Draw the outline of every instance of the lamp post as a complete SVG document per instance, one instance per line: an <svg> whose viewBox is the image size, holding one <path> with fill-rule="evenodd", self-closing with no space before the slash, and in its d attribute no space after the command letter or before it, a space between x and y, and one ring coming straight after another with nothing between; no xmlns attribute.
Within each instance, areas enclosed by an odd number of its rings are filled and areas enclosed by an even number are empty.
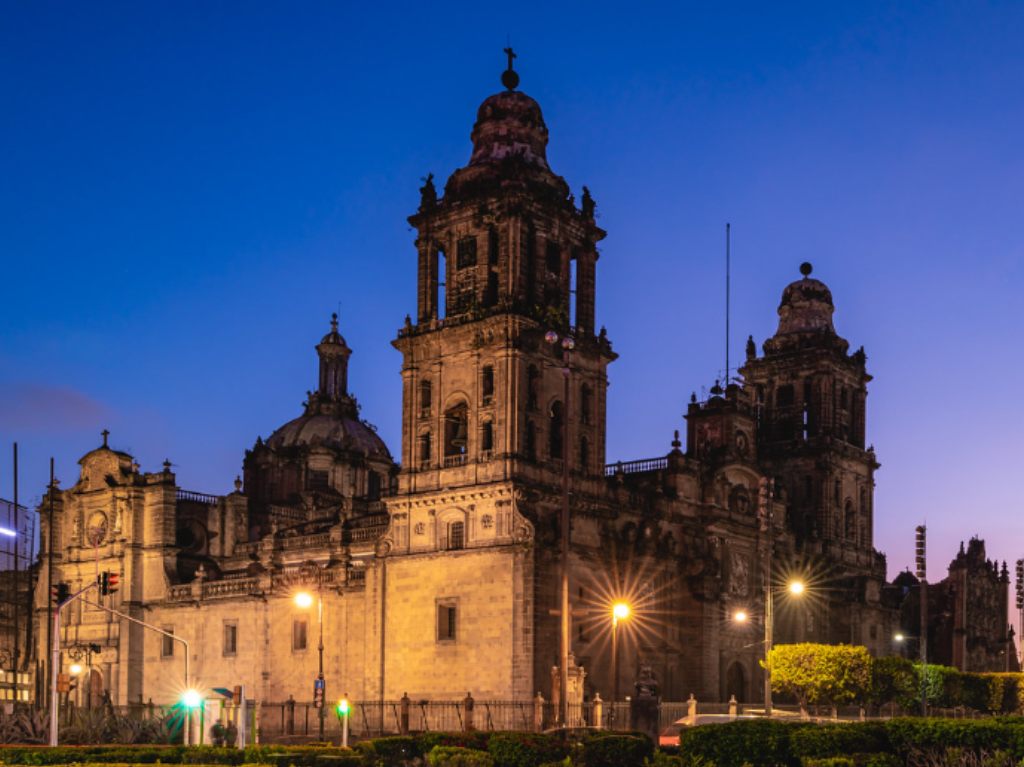
<svg viewBox="0 0 1024 767"><path fill-rule="evenodd" d="M771 684L770 655L773 648L774 634L774 604L775 588L768 579L765 589L764 638L764 694L765 716L771 716L773 711ZM806 591L806 586L801 580L792 580L786 584L785 590L790 594L796 597L802 596ZM747 622L749 618L748 612L739 609L731 616L734 622L743 624Z"/></svg>
<svg viewBox="0 0 1024 767"><path fill-rule="evenodd" d="M561 341L564 384L564 405L562 421L562 480L561 484L562 504L561 514L560 627L559 724L563 727L568 727L568 660L570 647L569 564L570 511L569 504L569 428L570 402L570 369L571 353L575 345L574 340L568 336L560 338L557 332L550 330L545 335L545 341L553 347Z"/></svg>
<svg viewBox="0 0 1024 767"><path fill-rule="evenodd" d="M322 578L321 580L319 567L317 571L317 589L318 647L318 674L314 691L314 703L318 708L318 729L320 742L324 740L325 726L325 678L324 674L323 611ZM304 610L312 606L313 596L307 592L298 592L294 599L296 605Z"/></svg>
<svg viewBox="0 0 1024 767"><path fill-rule="evenodd" d="M613 696L609 712L610 723L614 724L615 718L615 707L619 699L620 692L619 665L618 626L620 621L628 619L631 614L631 608L627 603L619 601L612 605L612 642Z"/></svg>

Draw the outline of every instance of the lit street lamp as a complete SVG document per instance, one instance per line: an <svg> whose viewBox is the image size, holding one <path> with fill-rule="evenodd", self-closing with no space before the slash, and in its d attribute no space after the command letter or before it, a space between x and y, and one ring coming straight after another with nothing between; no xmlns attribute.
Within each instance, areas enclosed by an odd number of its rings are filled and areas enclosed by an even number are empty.
<svg viewBox="0 0 1024 767"><path fill-rule="evenodd" d="M764 637L764 694L765 716L771 716L772 710L771 675L770 666L770 654L773 647L774 633L774 597L776 589L768 579L766 583L765 592ZM793 580L786 584L785 590L790 594L796 597L802 596L806 591L806 586L801 580ZM737 623L746 623L750 617L745 610L739 610L732 615L733 621Z"/></svg>
<svg viewBox="0 0 1024 767"><path fill-rule="evenodd" d="M318 673L314 696L314 704L318 706L318 716L319 738L322 743L324 739L325 723L325 712L324 705L325 691L323 625L323 612L322 581L317 568L317 583L318 587L317 604L318 628ZM314 599L310 593L302 591L296 594L294 598L295 605L302 609L307 609L312 606Z"/></svg>
<svg viewBox="0 0 1024 767"><path fill-rule="evenodd" d="M613 670L613 695L612 704L609 710L610 720L614 723L615 706L619 699L620 690L619 685L619 657L618 634L618 625L620 621L627 620L631 614L631 609L628 603L620 601L613 604L612 609L612 640Z"/></svg>

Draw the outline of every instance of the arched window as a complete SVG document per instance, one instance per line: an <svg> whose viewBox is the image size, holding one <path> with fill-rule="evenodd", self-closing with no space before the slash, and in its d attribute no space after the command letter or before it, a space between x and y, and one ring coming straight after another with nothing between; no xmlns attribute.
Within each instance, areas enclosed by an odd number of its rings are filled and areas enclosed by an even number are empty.
<svg viewBox="0 0 1024 767"><path fill-rule="evenodd" d="M486 365L482 368L481 391L482 401L484 405L490 404L494 394L494 369L492 365Z"/></svg>
<svg viewBox="0 0 1024 767"><path fill-rule="evenodd" d="M450 522L447 531L447 539L446 548L450 550L457 550L465 548L465 527L464 522L460 521Z"/></svg>
<svg viewBox="0 0 1024 767"><path fill-rule="evenodd" d="M493 423L490 421L486 421L482 424L481 433L481 441L480 443L481 457L488 457L493 450Z"/></svg>
<svg viewBox="0 0 1024 767"><path fill-rule="evenodd" d="M527 408L535 411L538 407L538 400L540 376L539 372L536 366L530 365L527 372Z"/></svg>
<svg viewBox="0 0 1024 767"><path fill-rule="evenodd" d="M580 389L580 421L584 424L591 424L592 397L592 390L585 382Z"/></svg>
<svg viewBox="0 0 1024 767"><path fill-rule="evenodd" d="M563 405L559 400L552 404L549 415L549 456L554 459L563 459L563 442L564 436L563 431L565 422Z"/></svg>
<svg viewBox="0 0 1024 767"><path fill-rule="evenodd" d="M422 380L419 385L419 399L420 417L427 417L430 415L432 406L432 385L430 380Z"/></svg>
<svg viewBox="0 0 1024 767"><path fill-rule="evenodd" d="M432 443L431 434L429 431L419 435L419 458L420 468L425 468L429 467L432 457Z"/></svg>
<svg viewBox="0 0 1024 767"><path fill-rule="evenodd" d="M856 516L853 503L851 499L847 499L845 503L844 512L845 536L848 540L852 541L856 540L857 526Z"/></svg>
<svg viewBox="0 0 1024 767"><path fill-rule="evenodd" d="M447 462L451 457L465 456L468 438L468 408L465 402L461 402L448 409L445 414L445 427L444 456Z"/></svg>
<svg viewBox="0 0 1024 767"><path fill-rule="evenodd" d="M536 426L532 420L527 422L526 430L525 453L526 457L531 460L536 460Z"/></svg>

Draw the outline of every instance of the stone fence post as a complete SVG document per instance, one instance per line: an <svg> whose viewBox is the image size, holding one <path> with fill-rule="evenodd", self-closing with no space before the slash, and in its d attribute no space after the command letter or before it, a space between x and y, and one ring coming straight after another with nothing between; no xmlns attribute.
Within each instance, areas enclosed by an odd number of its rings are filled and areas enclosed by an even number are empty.
<svg viewBox="0 0 1024 767"><path fill-rule="evenodd" d="M409 731L409 722L410 700L406 691L400 700L400 731L402 735L407 735Z"/></svg>
<svg viewBox="0 0 1024 767"><path fill-rule="evenodd" d="M688 706L687 721L690 726L695 726L697 722L697 701L691 692L687 702Z"/></svg>
<svg viewBox="0 0 1024 767"><path fill-rule="evenodd" d="M729 704L728 715L730 720L733 720L737 718L737 702L734 695L731 695L729 701L728 706Z"/></svg>
<svg viewBox="0 0 1024 767"><path fill-rule="evenodd" d="M539 732L543 730L544 716L544 706L545 702L542 695L539 691L534 700L534 708L533 725L534 731Z"/></svg>
<svg viewBox="0 0 1024 767"><path fill-rule="evenodd" d="M296 701L291 693L286 703L286 723L285 730L286 734L291 735L295 734L295 707Z"/></svg>
<svg viewBox="0 0 1024 767"><path fill-rule="evenodd" d="M464 722L464 728L467 732L474 729L474 716L473 712L474 706L474 700L470 692L468 692L464 700L465 715Z"/></svg>
<svg viewBox="0 0 1024 767"><path fill-rule="evenodd" d="M603 702L599 693L596 693L592 703L592 725L599 729L603 729Z"/></svg>

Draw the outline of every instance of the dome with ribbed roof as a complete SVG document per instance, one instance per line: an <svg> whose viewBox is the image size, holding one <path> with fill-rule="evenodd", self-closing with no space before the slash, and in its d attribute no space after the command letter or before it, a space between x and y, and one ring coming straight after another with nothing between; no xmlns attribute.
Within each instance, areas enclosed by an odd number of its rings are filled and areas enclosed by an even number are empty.
<svg viewBox="0 0 1024 767"><path fill-rule="evenodd" d="M834 332L832 317L834 308L831 290L822 282L809 276L813 270L812 265L806 262L801 265L802 279L793 282L784 289L778 312L780 318L777 335L783 334L827 331Z"/></svg>

